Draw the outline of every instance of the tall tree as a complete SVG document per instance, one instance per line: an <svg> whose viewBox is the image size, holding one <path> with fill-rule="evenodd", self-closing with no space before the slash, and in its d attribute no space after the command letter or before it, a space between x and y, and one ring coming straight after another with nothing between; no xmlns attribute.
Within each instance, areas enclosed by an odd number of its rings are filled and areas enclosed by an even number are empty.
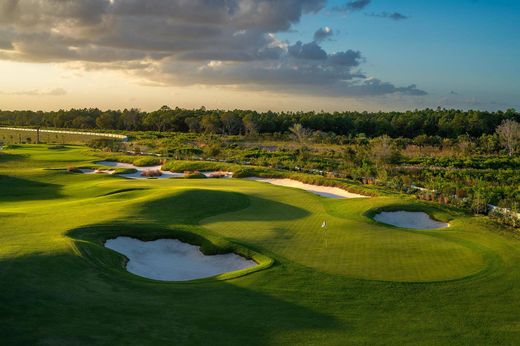
<svg viewBox="0 0 520 346"><path fill-rule="evenodd" d="M242 122L241 118L236 115L235 113L231 112L226 112L222 114L221 113L220 120L221 121L223 128L223 133L226 134L236 134L240 132L241 132L242 126Z"/></svg>
<svg viewBox="0 0 520 346"><path fill-rule="evenodd" d="M201 127L199 118L194 116L195 117L187 117L185 120L185 122L188 127L190 132L194 133L199 132Z"/></svg>
<svg viewBox="0 0 520 346"><path fill-rule="evenodd" d="M372 152L373 157L378 164L383 164L394 163L398 161L400 156L399 150L397 148L390 137L386 135L383 135L373 140L371 154Z"/></svg>
<svg viewBox="0 0 520 346"><path fill-rule="evenodd" d="M292 134L295 139L301 144L299 145L305 146L311 134L311 131L305 128L299 123L297 123L290 127L289 130Z"/></svg>
<svg viewBox="0 0 520 346"><path fill-rule="evenodd" d="M251 113L247 113L242 119L245 131L245 134L249 136L253 136L257 134L258 132L258 118L255 114Z"/></svg>
<svg viewBox="0 0 520 346"><path fill-rule="evenodd" d="M499 137L500 142L508 151L509 156L512 156L517 150L520 146L520 123L512 120L504 120L501 125L498 126L496 131Z"/></svg>
<svg viewBox="0 0 520 346"><path fill-rule="evenodd" d="M97 117L96 122L96 126L101 129L113 129L115 124L115 120L113 115L111 113L107 112L106 112Z"/></svg>
<svg viewBox="0 0 520 346"><path fill-rule="evenodd" d="M218 115L214 114L210 114L212 115L204 115L201 119L201 125L204 130L205 133L214 134L218 133L221 128L221 123Z"/></svg>

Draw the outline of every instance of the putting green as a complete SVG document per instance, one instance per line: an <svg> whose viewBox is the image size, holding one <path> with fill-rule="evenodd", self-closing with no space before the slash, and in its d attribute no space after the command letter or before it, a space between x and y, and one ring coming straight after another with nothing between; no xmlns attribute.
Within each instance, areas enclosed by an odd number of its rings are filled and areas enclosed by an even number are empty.
<svg viewBox="0 0 520 346"><path fill-rule="evenodd" d="M408 231L385 227L370 221L363 213L375 205L380 205L399 201L390 199L376 199L326 200L298 190L264 186L257 183L231 182L229 187L247 194L250 198L251 204L246 210L220 215L203 220L203 226L222 236L257 245L286 260L310 267L325 272L366 279L396 281L430 281L455 279L475 274L486 268L487 264L482 252L471 243L461 238L462 229L456 221L450 231ZM268 200L274 200L283 203L283 207L264 202ZM327 221L327 229L321 229L322 222Z"/></svg>
<svg viewBox="0 0 520 346"><path fill-rule="evenodd" d="M98 159L86 148L73 146L59 151L33 145L7 151L0 160L0 332L7 344L205 344L363 344L442 343L513 344L520 339L520 312L514 303L520 296L519 242L502 229L484 220L454 212L441 211L430 205L399 197L336 200L324 198L300 190L235 179L171 180L128 180L116 176L75 174L67 172L64 167L86 165ZM125 234L145 240L163 237L198 239L214 251L225 250L253 255L261 264L260 269L186 284L158 282L141 278L124 271L124 257L102 247L104 239ZM376 223L366 215L369 211L397 205L426 210L441 219L451 219L449 229L425 231L404 230Z"/></svg>

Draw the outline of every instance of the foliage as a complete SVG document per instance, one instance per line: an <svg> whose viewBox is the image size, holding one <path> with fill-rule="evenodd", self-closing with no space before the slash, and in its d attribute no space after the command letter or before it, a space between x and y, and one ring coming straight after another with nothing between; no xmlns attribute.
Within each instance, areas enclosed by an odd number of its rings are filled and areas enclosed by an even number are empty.
<svg viewBox="0 0 520 346"><path fill-rule="evenodd" d="M119 111L102 111L98 109L75 109L52 112L16 111L0 111L0 124L12 126L34 126L60 128L74 128L136 131L164 131L239 134L244 133L250 136L260 133L286 133L298 123L306 129L326 134L355 137L362 134L368 137L377 137L385 134L394 138L400 137L411 138L422 136L437 136L454 139L466 134L472 137L478 137L485 134L493 134L496 128L505 120L520 121L520 114L514 110L491 112L471 110L467 111L444 109L430 109L402 112L375 113L357 112L284 112L278 113L269 111L263 113L247 110L224 111L220 110L170 108L164 105L159 110L151 112L143 112L134 109Z"/></svg>
<svg viewBox="0 0 520 346"><path fill-rule="evenodd" d="M148 169L150 170L145 170L141 172L141 176L144 177L150 177L148 178L159 177L163 175L163 174L160 170Z"/></svg>
<svg viewBox="0 0 520 346"><path fill-rule="evenodd" d="M199 171L234 171L240 168L238 165L231 164L218 162L196 161L168 161L162 166L162 170L174 172Z"/></svg>
<svg viewBox="0 0 520 346"><path fill-rule="evenodd" d="M132 162L135 166L140 167L158 166L159 165L161 164L161 160L159 158L149 157L144 156L146 157L141 157L135 158Z"/></svg>
<svg viewBox="0 0 520 346"><path fill-rule="evenodd" d="M498 126L496 131L499 137L501 143L508 151L510 157L520 148L520 123L510 119L505 120Z"/></svg>
<svg viewBox="0 0 520 346"><path fill-rule="evenodd" d="M100 138L96 139L88 140L87 145L92 148L99 149L106 151L115 152L120 151L123 147L123 146L120 140L109 139L103 138Z"/></svg>
<svg viewBox="0 0 520 346"><path fill-rule="evenodd" d="M184 172L184 178L187 179L205 179L207 178L206 175L205 175L198 171L192 171L194 172L189 171L185 171L187 172Z"/></svg>

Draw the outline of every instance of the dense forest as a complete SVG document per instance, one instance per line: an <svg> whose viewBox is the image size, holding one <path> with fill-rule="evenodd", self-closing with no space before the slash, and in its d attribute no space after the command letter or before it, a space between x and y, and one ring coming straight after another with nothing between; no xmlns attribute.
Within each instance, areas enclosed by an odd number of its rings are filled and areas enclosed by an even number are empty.
<svg viewBox="0 0 520 346"><path fill-rule="evenodd" d="M136 131L162 131L222 134L284 133L297 123L310 130L343 136L357 136L361 134L371 138L386 135L395 138L414 138L418 136L449 138L456 138L460 136L469 136L474 138L494 133L498 125L508 119L520 122L520 113L512 109L502 112L468 111L441 109L430 109L401 112L379 112L375 113L361 112L260 112L245 110L224 111L220 110L170 108L165 105L158 110L151 112L143 112L137 109L113 110L103 111L96 108L63 110L50 112L36 111L0 111L0 126L24 126L54 128L94 129Z"/></svg>

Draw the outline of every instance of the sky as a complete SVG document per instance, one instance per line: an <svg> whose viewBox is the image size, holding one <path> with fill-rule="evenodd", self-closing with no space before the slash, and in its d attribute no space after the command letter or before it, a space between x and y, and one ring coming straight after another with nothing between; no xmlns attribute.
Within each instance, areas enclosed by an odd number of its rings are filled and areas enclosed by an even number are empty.
<svg viewBox="0 0 520 346"><path fill-rule="evenodd" d="M52 110L91 107L106 109L138 108L151 111L165 105L172 107L269 110L384 111L443 107L448 108L493 110L520 109L520 0L170 0L0 0L0 109Z"/></svg>

